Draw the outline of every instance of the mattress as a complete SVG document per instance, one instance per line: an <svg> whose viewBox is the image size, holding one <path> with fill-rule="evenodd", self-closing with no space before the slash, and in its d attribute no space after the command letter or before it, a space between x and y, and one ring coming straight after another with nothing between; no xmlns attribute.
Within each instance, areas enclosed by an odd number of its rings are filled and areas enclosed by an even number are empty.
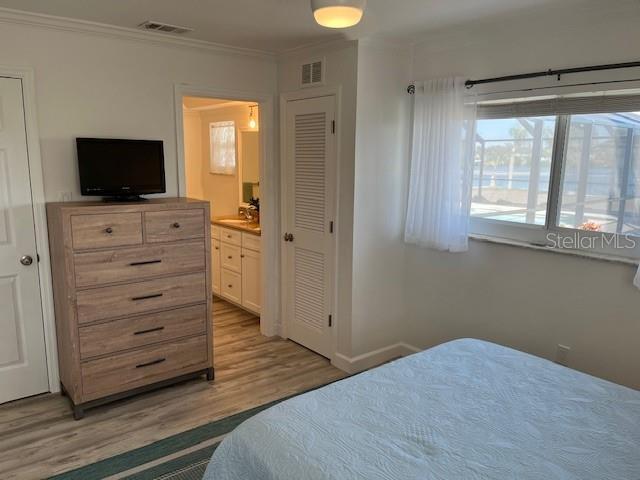
<svg viewBox="0 0 640 480"><path fill-rule="evenodd" d="M580 373L531 355L479 340L463 339L450 342L285 401L250 418L225 438L212 457L204 478L210 480L335 480L486 479L640 480L640 392Z"/></svg>

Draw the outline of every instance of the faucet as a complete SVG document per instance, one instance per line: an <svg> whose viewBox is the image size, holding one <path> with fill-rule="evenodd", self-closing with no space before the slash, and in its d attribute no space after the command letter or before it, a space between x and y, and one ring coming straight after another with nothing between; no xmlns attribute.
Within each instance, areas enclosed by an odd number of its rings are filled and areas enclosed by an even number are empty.
<svg viewBox="0 0 640 480"><path fill-rule="evenodd" d="M240 207L239 210L239 215L245 218L248 222L252 222L255 221L255 217L256 217L255 213L257 212L255 208L250 206L248 207Z"/></svg>

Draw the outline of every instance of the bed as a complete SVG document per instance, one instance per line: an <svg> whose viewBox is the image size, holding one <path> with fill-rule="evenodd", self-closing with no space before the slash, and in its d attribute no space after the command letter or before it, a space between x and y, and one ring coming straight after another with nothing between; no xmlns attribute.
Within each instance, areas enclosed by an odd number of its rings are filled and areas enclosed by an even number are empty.
<svg viewBox="0 0 640 480"><path fill-rule="evenodd" d="M479 340L463 339L446 343L283 402L250 418L225 438L212 457L204 478L210 480L296 480L487 479L640 480L640 392L601 380L521 352Z"/></svg>

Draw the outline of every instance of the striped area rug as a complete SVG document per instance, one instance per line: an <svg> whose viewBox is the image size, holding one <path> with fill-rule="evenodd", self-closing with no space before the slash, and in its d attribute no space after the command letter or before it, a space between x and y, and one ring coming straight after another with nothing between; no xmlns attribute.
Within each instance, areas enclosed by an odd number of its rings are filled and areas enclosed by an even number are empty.
<svg viewBox="0 0 640 480"><path fill-rule="evenodd" d="M50 478L49 480L92 480L96 479L159 480L201 480L211 455L224 437L244 421L257 413L291 397L287 397L210 423L156 442L151 444Z"/></svg>

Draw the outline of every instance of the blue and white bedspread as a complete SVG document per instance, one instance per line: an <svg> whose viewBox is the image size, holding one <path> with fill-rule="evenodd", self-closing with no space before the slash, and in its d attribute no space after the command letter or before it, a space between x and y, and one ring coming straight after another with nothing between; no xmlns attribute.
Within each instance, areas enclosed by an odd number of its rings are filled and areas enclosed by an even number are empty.
<svg viewBox="0 0 640 480"><path fill-rule="evenodd" d="M530 355L483 341L465 339L450 342L283 402L258 414L245 422L226 438L214 453L204 478L208 480L365 480L390 479L458 480L462 479L531 480L640 480L640 392L597 379Z"/></svg>

